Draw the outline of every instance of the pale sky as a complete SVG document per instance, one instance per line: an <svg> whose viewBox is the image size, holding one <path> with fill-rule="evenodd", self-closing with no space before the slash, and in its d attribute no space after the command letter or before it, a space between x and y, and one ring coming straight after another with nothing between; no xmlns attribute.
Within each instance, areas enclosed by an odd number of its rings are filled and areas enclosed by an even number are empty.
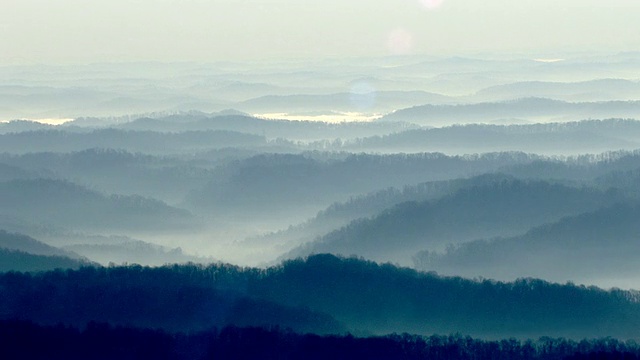
<svg viewBox="0 0 640 360"><path fill-rule="evenodd" d="M231 61L240 60L325 58L413 54L422 55L461 55L483 52L516 52L549 53L564 51L640 51L640 0L322 0L0 0L0 64L77 63L119 61Z"/></svg>

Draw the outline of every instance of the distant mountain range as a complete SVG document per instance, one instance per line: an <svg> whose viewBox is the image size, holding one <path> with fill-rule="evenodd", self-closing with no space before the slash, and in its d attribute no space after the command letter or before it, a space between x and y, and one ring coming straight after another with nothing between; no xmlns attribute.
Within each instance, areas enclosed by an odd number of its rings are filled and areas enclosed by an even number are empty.
<svg viewBox="0 0 640 360"><path fill-rule="evenodd" d="M508 101L450 105L436 105L430 104L397 110L383 117L378 121L391 121L395 122L402 121L429 126L444 126L458 124L489 123L513 119L535 122L575 121L591 119L626 118L640 118L640 101L573 102L566 102L558 100L543 98L528 97Z"/></svg>
<svg viewBox="0 0 640 360"><path fill-rule="evenodd" d="M547 98L551 99L575 102L590 102L624 100L640 100L640 82L622 79L610 78L576 82L525 81L493 86L480 90L472 97L475 102L514 100L529 97Z"/></svg>

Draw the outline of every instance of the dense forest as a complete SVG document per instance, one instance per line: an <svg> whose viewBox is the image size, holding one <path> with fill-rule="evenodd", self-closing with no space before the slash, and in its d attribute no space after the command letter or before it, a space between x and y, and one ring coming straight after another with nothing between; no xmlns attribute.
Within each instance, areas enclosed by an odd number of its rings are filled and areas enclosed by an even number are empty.
<svg viewBox="0 0 640 360"><path fill-rule="evenodd" d="M201 331L213 326L278 326L305 333L330 334L350 333L365 335L396 333L443 334L459 332L485 338L535 338L547 335L577 339L608 336L624 339L636 339L640 318L640 305L636 291L606 290L569 284L561 285L533 279L523 279L513 282L498 282L491 280L469 280L457 277L447 277L354 258L341 258L329 255L317 255L304 260L294 260L266 269L236 267L225 264L207 265L173 265L154 268L135 265L123 267L83 267L77 270L56 271L33 274L10 272L0 275L0 288L3 294L0 303L1 318L28 320L51 325L59 323L79 327L92 320L116 325L166 329L170 331Z"/></svg>

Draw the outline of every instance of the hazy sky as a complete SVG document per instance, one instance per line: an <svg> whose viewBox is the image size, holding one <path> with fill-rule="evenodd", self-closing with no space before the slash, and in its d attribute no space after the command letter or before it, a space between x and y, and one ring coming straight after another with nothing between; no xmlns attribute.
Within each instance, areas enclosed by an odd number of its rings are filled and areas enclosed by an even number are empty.
<svg viewBox="0 0 640 360"><path fill-rule="evenodd" d="M76 63L102 61L152 60L171 61L202 61L326 57L397 54L462 55L476 52L513 51L551 52L564 50L575 51L627 51L640 50L640 0L328 0L320 1L298 0L0 0L0 64L43 63Z"/></svg>

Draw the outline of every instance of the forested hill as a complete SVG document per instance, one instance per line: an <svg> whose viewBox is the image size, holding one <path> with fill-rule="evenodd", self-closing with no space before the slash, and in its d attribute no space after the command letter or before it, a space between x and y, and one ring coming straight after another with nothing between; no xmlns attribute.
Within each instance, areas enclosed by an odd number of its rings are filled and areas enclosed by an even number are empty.
<svg viewBox="0 0 640 360"><path fill-rule="evenodd" d="M434 180L441 180L467 176L493 171L505 166L534 161L537 157L518 152L508 153L494 153L466 156L449 156L439 153L403 154L386 155L317 153L313 152L299 155L287 154L264 154L232 162L215 169L208 184L191 192L187 198L187 203L194 208L217 211L225 215L230 213L251 214L255 216L299 216L302 208L312 215L335 202L353 195L364 194L392 186L398 187Z"/></svg>
<svg viewBox="0 0 640 360"><path fill-rule="evenodd" d="M36 255L22 251L4 248L0 248L0 272L7 271L29 271L34 272L41 271L45 271L57 269L76 269L94 264L85 260L65 256L51 255Z"/></svg>
<svg viewBox="0 0 640 360"><path fill-rule="evenodd" d="M551 155L575 155L624 149L633 150L639 148L640 121L624 119L609 119L605 120L585 120L581 121L518 125L469 124L413 129L382 136L367 137L347 142L343 146L344 150L359 151L398 152L425 152L438 151L450 154L459 154L501 151L522 151L531 153Z"/></svg>
<svg viewBox="0 0 640 360"><path fill-rule="evenodd" d="M454 247L441 254L422 252L416 258L416 265L420 268L467 276L482 276L503 279L512 279L523 276L532 276L558 281L574 280L597 284L601 280L607 280L611 283L637 287L637 255L640 250L640 204L635 204L620 204L576 216L568 217L554 223L535 228L521 236L475 241Z"/></svg>
<svg viewBox="0 0 640 360"><path fill-rule="evenodd" d="M172 207L161 201L136 195L107 195L67 181L48 179L25 179L0 182L0 215L6 215L26 219L39 219L43 224L72 227L80 229L164 229L197 225L192 214L185 210Z"/></svg>
<svg viewBox="0 0 640 360"><path fill-rule="evenodd" d="M0 134L0 152L10 152L16 154L35 152L69 152L97 148L121 149L133 152L141 152L153 154L185 153L230 147L259 147L267 145L266 139L262 136L226 131L196 131L176 133L163 133L148 131L127 131L112 129L99 129L82 132L74 132L64 131L56 129L57 130L42 130L14 133Z"/></svg>
<svg viewBox="0 0 640 360"><path fill-rule="evenodd" d="M302 121L272 120L262 119L240 114L230 115L211 116L204 114L191 116L185 115L154 118L140 118L123 124L113 125L114 128L126 130L166 132L205 131L227 131L264 136L268 139L282 138L297 141L305 141L325 139L350 139L365 136L385 135L411 128L416 128L417 126L404 123L361 123L357 122L329 123L314 121ZM0 133L4 127L0 125Z"/></svg>
<svg viewBox="0 0 640 360"><path fill-rule="evenodd" d="M466 188L432 201L402 203L384 211L374 217L356 220L341 229L329 233L292 251L289 256L307 255L311 253L330 253L346 255L353 254L380 261L395 261L407 263L413 254L419 250L444 248L445 245L489 237L518 235L524 233L534 226L557 220L568 215L574 215L620 201L615 195L587 188L577 188L540 181L526 181L497 177L495 181Z"/></svg>
<svg viewBox="0 0 640 360"><path fill-rule="evenodd" d="M640 305L637 293L617 290L609 291L572 285L551 284L541 280L525 279L510 283L504 283L487 280L477 281L444 277L389 265L382 265L353 258L348 259L327 255L317 255L304 260L294 260L266 269L242 268L221 264L207 266L189 265L148 268L139 266L96 268L42 273L34 275L7 273L0 275L0 319L19 318L45 324L72 324L80 327L92 320L115 324L188 331L227 325L253 326L278 325L305 332L340 333L348 330L363 334L380 334L407 332L425 334L457 332L490 338L556 336L575 338L613 336L621 339L638 338L637 330L640 325Z"/></svg>
<svg viewBox="0 0 640 360"><path fill-rule="evenodd" d="M505 119L520 119L533 120L542 118L551 119L562 119L577 120L593 118L609 118L613 117L626 118L637 118L640 113L640 102L636 101L573 102L567 102L543 98L528 97L519 99L506 101L451 105L434 105L430 104L398 110L382 118L381 121L405 121L419 124L436 125L448 125L458 123L475 123Z"/></svg>

